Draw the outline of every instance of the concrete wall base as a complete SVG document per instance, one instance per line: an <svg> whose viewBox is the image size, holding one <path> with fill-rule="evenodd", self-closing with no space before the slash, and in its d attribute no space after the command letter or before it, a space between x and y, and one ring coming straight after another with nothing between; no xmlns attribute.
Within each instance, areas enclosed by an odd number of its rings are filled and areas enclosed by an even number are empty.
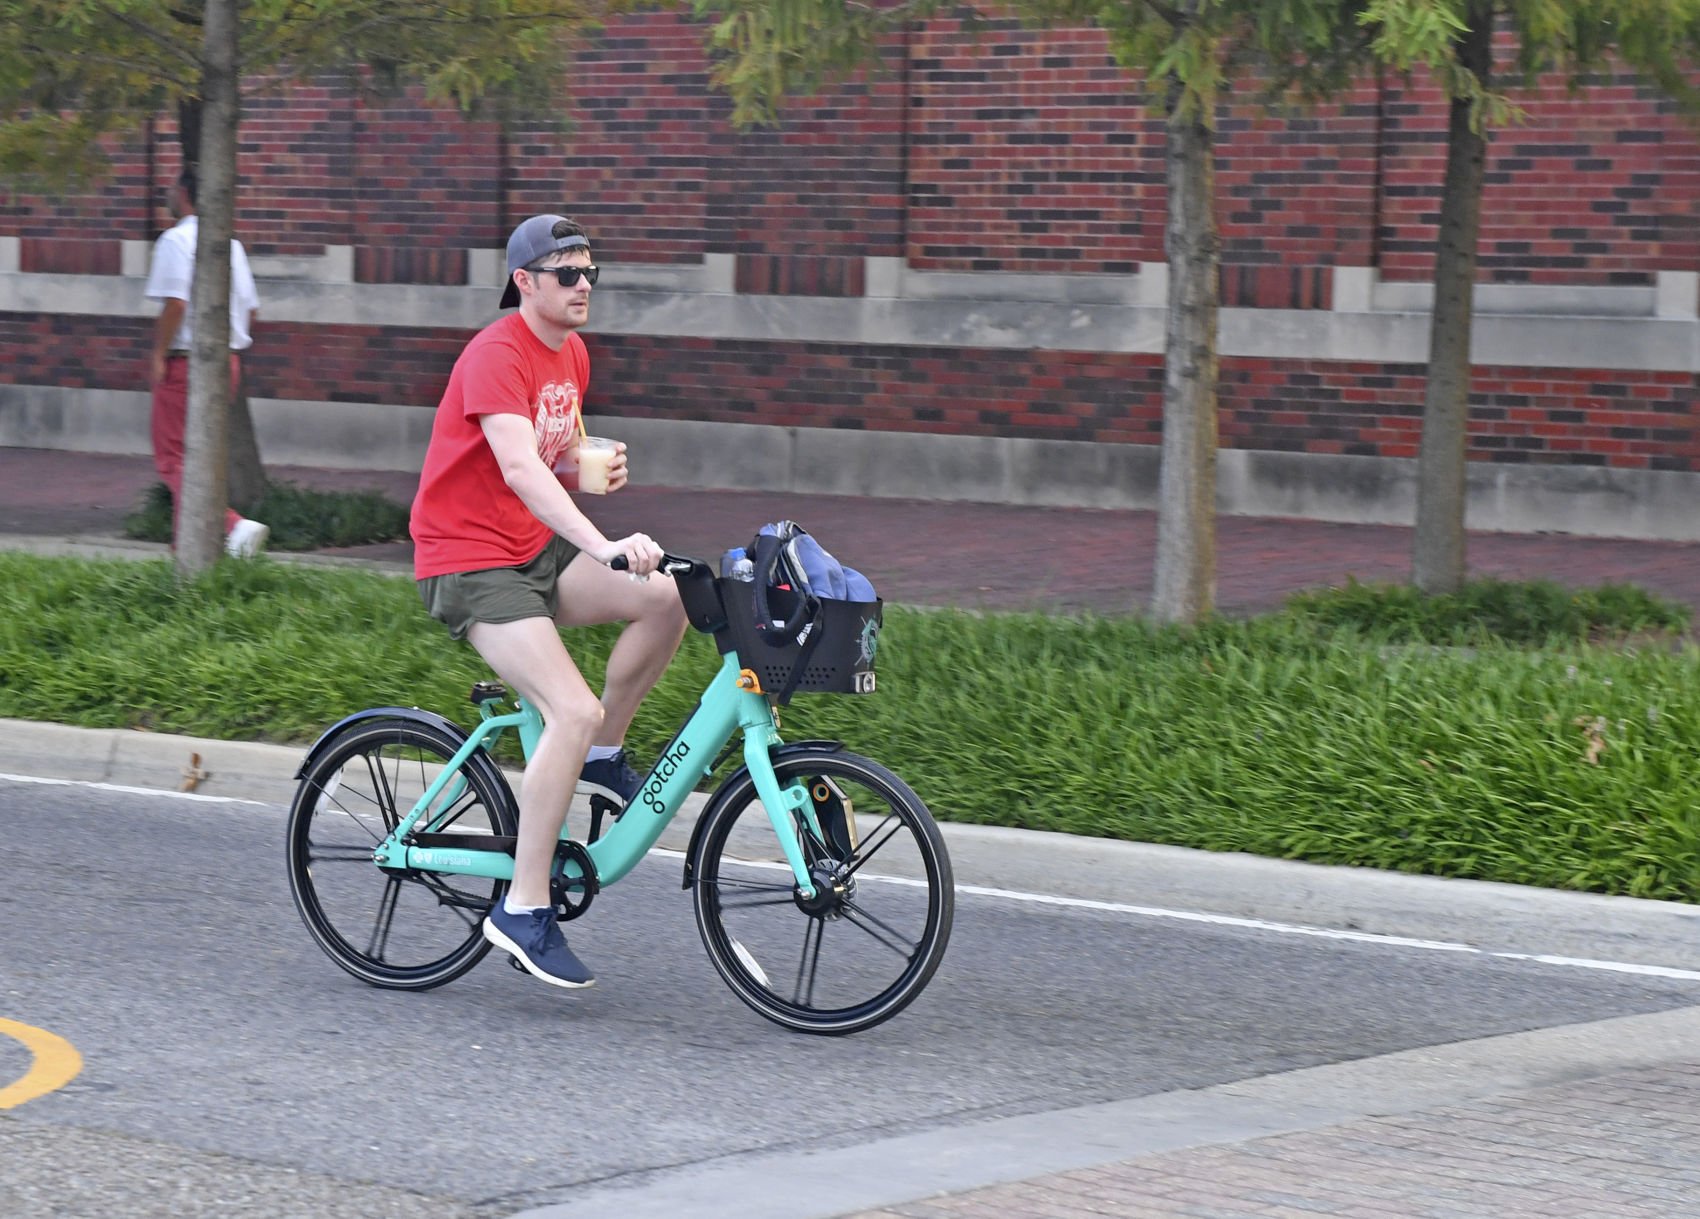
<svg viewBox="0 0 1700 1219"><path fill-rule="evenodd" d="M631 447L634 484L990 502L1079 508L1152 510L1156 507L1159 451L1152 446L605 417L591 418L593 430L623 440ZM1700 474L1615 468L1477 463L1468 466L1467 524L1473 529L1524 533L1545 532L1655 540L1700 541ZM1402 525L1414 522L1416 465L1413 460L1267 451L1222 450L1218 466L1218 511L1227 514ZM255 426L263 458L269 464L417 472L429 437L432 411L413 406L253 399ZM147 455L149 400L142 392L0 385L0 445Z"/></svg>

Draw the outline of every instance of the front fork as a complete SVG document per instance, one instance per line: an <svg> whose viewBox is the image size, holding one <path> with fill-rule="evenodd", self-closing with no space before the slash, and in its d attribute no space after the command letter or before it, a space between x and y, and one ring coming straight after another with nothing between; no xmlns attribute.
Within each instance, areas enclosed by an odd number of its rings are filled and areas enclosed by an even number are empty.
<svg viewBox="0 0 1700 1219"><path fill-rule="evenodd" d="M797 830L797 821L791 814L801 809L812 824L815 815L806 785L799 783L781 786L771 760L770 750L781 744L773 709L764 697L749 693L741 705L739 723L744 739L744 761L766 811L780 848L793 873L801 896L811 901L817 894Z"/></svg>

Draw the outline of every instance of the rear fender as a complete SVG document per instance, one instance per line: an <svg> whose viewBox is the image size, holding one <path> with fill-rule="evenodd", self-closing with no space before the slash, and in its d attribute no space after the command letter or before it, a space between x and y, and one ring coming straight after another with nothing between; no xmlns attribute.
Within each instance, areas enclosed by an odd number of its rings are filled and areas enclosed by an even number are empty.
<svg viewBox="0 0 1700 1219"><path fill-rule="evenodd" d="M368 720L397 719L410 721L437 729L449 735L459 743L464 743L468 735L462 727L440 714L413 707L388 706L372 708L349 715L326 729L309 749L295 775L300 780L316 759L340 733L354 725Z"/></svg>

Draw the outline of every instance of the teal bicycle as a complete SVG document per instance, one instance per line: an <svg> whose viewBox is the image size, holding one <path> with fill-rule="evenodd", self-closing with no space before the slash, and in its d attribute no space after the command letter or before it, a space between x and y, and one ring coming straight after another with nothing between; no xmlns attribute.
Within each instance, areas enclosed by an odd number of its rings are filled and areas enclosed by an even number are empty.
<svg viewBox="0 0 1700 1219"><path fill-rule="evenodd" d="M692 626L713 636L721 656L719 669L626 808L594 796L585 841L561 837L552 884L558 919L574 919L646 857L691 795L741 746L741 763L722 779L699 813L684 854L683 885L692 895L697 927L714 967L738 997L762 1016L796 1031L833 1035L867 1030L905 1009L935 975L949 941L954 907L953 872L941 834L923 801L895 773L831 740L781 741L776 708L794 693L870 693L883 604L817 599L787 573L782 553L751 582L718 577L703 561L668 554L660 569L674 578ZM374 986L415 991L441 986L473 969L489 949L479 925L512 880L517 802L491 751L501 734L513 729L528 760L543 726L537 711L496 682L480 682L471 693L480 718L470 733L433 711L391 706L360 711L330 727L307 752L287 826L287 872L295 904L315 942L344 970Z"/></svg>

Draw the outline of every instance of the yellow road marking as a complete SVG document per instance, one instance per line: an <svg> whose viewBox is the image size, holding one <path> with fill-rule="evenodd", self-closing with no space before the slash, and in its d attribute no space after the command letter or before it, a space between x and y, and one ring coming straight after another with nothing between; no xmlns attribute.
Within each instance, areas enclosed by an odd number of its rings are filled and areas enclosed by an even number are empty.
<svg viewBox="0 0 1700 1219"><path fill-rule="evenodd" d="M0 1110L7 1110L62 1087L81 1072L83 1058L68 1041L42 1029L0 1018L0 1035L8 1036L23 1044L33 1055L32 1067L17 1081L0 1089Z"/></svg>

